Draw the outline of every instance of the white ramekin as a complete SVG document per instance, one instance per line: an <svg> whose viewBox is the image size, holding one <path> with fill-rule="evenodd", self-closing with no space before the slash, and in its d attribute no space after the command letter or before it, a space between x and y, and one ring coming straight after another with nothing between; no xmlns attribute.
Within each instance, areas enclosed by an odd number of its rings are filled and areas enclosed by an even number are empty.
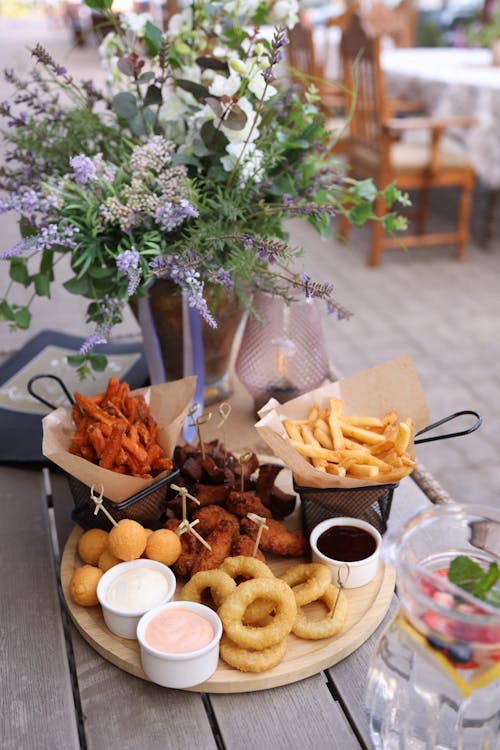
<svg viewBox="0 0 500 750"><path fill-rule="evenodd" d="M313 561L327 565L332 572L332 581L335 586L340 576L344 588L355 588L366 585L375 577L378 567L380 547L382 541L381 536L377 529L367 522L360 519L347 517L337 517L324 520L313 529L310 535L310 543ZM322 533L334 526L339 525L357 527L369 532L376 539L376 548L372 555L362 560L350 562L333 559L320 552L317 547L317 540Z"/></svg>
<svg viewBox="0 0 500 750"><path fill-rule="evenodd" d="M138 622L147 610L133 611L123 611L110 606L107 601L107 590L111 583L120 575L133 568L146 568L158 571L166 578L168 588L166 596L158 602L155 606L166 603L173 598L176 587L176 578L170 568L159 562L144 558L134 560L117 564L104 573L98 582L97 595L107 627L116 635L128 639L136 639L136 633Z"/></svg>
<svg viewBox="0 0 500 750"><path fill-rule="evenodd" d="M137 627L137 639L140 645L142 666L145 673L151 681L165 687L182 689L198 685L210 678L217 668L219 659L219 644L222 634L222 623L216 612L202 604L185 601L175 601L156 607L145 614L141 619ZM211 642L202 648L191 652L176 654L171 654L155 649L145 641L145 634L146 628L151 619L160 612L172 608L178 608L190 610L207 619L212 625L214 629L214 636Z"/></svg>

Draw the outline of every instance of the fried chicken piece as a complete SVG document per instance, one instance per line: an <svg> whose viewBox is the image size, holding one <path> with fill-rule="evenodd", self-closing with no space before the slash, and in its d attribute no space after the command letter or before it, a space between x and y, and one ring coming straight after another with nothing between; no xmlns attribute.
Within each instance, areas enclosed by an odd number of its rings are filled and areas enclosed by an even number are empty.
<svg viewBox="0 0 500 750"><path fill-rule="evenodd" d="M230 492L228 499L226 501L226 508L237 516L244 517L250 512L265 518L271 518L271 511L265 507L261 500L254 494L250 492L243 492Z"/></svg>
<svg viewBox="0 0 500 750"><path fill-rule="evenodd" d="M246 534L239 534L233 542L231 553L231 557L242 556L252 556L255 544L255 540ZM265 563L266 559L262 551L258 548L255 555L255 558L260 560Z"/></svg>
<svg viewBox="0 0 500 750"><path fill-rule="evenodd" d="M239 535L239 519L232 513L220 506L216 505L208 505L198 509L193 516L193 520L199 520L196 526L196 530L202 537L206 539L222 519L227 520L233 523Z"/></svg>
<svg viewBox="0 0 500 750"><path fill-rule="evenodd" d="M259 545L262 550L286 557L299 557L303 555L307 548L307 540L300 534L290 531L279 521L272 519L267 519L266 524L268 528L263 529ZM255 540L258 530L257 525L248 518L241 518L240 525L241 532L247 534Z"/></svg>
<svg viewBox="0 0 500 750"><path fill-rule="evenodd" d="M198 553L203 546L190 532L185 532L180 536L181 546L181 554L175 563L171 566L176 576L184 578L190 578L192 567ZM178 518L170 518L165 524L165 528L176 531L181 522Z"/></svg>
<svg viewBox="0 0 500 750"><path fill-rule="evenodd" d="M191 576L201 570L208 570L218 568L226 557L230 556L232 547L233 541L238 531L232 520L222 519L215 527L206 540L211 547L211 550L202 546L194 561L191 572Z"/></svg>

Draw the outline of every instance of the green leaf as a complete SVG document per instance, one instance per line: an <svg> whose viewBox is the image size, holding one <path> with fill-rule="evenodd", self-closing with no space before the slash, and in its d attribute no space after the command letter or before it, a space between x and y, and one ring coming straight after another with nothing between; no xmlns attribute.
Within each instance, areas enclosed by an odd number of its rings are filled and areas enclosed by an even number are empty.
<svg viewBox="0 0 500 750"><path fill-rule="evenodd" d="M40 272L46 274L50 276L50 281L54 281L53 264L53 254L51 250L44 250L42 254L40 265Z"/></svg>
<svg viewBox="0 0 500 750"><path fill-rule="evenodd" d="M111 9L114 0L84 0L85 3L89 8L103 12Z"/></svg>
<svg viewBox="0 0 500 750"><path fill-rule="evenodd" d="M107 366L107 356L90 353L89 356L89 360L92 367L95 371L100 372L104 371Z"/></svg>
<svg viewBox="0 0 500 750"><path fill-rule="evenodd" d="M88 272L90 277L94 279L107 279L111 278L115 275L116 269L114 271L112 268L102 267L91 267Z"/></svg>
<svg viewBox="0 0 500 750"><path fill-rule="evenodd" d="M448 580L462 588L473 586L484 576L485 572L481 566L466 555L459 555L451 561L448 572Z"/></svg>
<svg viewBox="0 0 500 750"><path fill-rule="evenodd" d="M36 294L41 297L50 297L50 285L51 279L49 274L37 273L33 278Z"/></svg>
<svg viewBox="0 0 500 750"><path fill-rule="evenodd" d="M12 280L26 287L30 284L30 279L25 259L21 258L15 258L15 257L10 260L10 271L9 275Z"/></svg>
<svg viewBox="0 0 500 750"><path fill-rule="evenodd" d="M147 90L144 99L144 106L162 104L163 100L161 89L158 86L150 85Z"/></svg>
<svg viewBox="0 0 500 750"><path fill-rule="evenodd" d="M30 325L32 317L31 313L27 307L20 307L14 311L14 319L17 326L22 329L28 329Z"/></svg>
<svg viewBox="0 0 500 750"><path fill-rule="evenodd" d="M66 356L67 362L72 366L77 367L85 362L86 358L86 355L80 354L70 354Z"/></svg>
<svg viewBox="0 0 500 750"><path fill-rule="evenodd" d="M154 79L155 77L155 73L151 71L147 71L139 76L138 81L139 83L143 83L148 82Z"/></svg>
<svg viewBox="0 0 500 750"><path fill-rule="evenodd" d="M148 20L145 26L144 41L149 51L152 56L156 56L159 52L161 48L161 41L162 33L160 29L154 24Z"/></svg>
<svg viewBox="0 0 500 750"><path fill-rule="evenodd" d="M194 156L186 154L180 154L174 153L171 158L172 164L183 164L189 166L193 166L199 168L202 166L201 161ZM208 152L205 147L204 153L200 155L204 155Z"/></svg>
<svg viewBox="0 0 500 750"><path fill-rule="evenodd" d="M372 214L371 204L364 203L353 207L349 212L348 216L352 224L358 228L363 227L366 222Z"/></svg>
<svg viewBox="0 0 500 750"><path fill-rule="evenodd" d="M31 224L27 218L23 216L19 221L20 234L23 239L34 236L38 233L38 230Z"/></svg>
<svg viewBox="0 0 500 750"><path fill-rule="evenodd" d="M500 589L493 589L486 592L484 596L484 601L485 601L492 606L500 608Z"/></svg>
<svg viewBox="0 0 500 750"><path fill-rule="evenodd" d="M5 299L0 302L0 320L9 321L14 321L15 318L13 309L7 302Z"/></svg>
<svg viewBox="0 0 500 750"><path fill-rule="evenodd" d="M89 294L91 289L88 278L85 275L84 277L71 279L63 283L64 288L69 292L73 294L85 296Z"/></svg>
<svg viewBox="0 0 500 750"><path fill-rule="evenodd" d="M190 93L198 100L202 100L206 98L210 95L208 89L200 84L194 82L189 80L181 79L176 79L176 85L180 88Z"/></svg>
<svg viewBox="0 0 500 750"><path fill-rule="evenodd" d="M353 191L354 195L362 199L370 201L374 201L377 196L377 189L371 179L358 181L355 185Z"/></svg>
<svg viewBox="0 0 500 750"><path fill-rule="evenodd" d="M477 582L472 593L479 598L483 599L486 593L493 588L499 577L500 571L497 562L492 562L481 580Z"/></svg>
<svg viewBox="0 0 500 750"><path fill-rule="evenodd" d="M121 92L113 97L112 105L113 111L120 117L126 120L129 120L137 116L138 110L136 99L130 92Z"/></svg>
<svg viewBox="0 0 500 750"><path fill-rule="evenodd" d="M207 148L213 151L222 151L225 147L228 141L223 132L215 128L213 122L207 121L201 126L200 134Z"/></svg>

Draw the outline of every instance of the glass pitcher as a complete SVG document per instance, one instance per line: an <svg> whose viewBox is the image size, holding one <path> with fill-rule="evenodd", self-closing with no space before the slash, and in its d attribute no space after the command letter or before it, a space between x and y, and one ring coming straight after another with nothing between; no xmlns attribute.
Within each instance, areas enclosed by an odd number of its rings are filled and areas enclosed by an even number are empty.
<svg viewBox="0 0 500 750"><path fill-rule="evenodd" d="M370 663L366 701L371 737L376 750L500 750L500 608L478 599L450 582L447 574L450 562L460 554L469 557L487 571L491 562L500 562L500 512L492 507L476 505L465 506L449 504L422 511L386 535L381 552L384 562L396 568L399 609L379 640ZM500 594L500 580L496 580L494 592Z"/></svg>

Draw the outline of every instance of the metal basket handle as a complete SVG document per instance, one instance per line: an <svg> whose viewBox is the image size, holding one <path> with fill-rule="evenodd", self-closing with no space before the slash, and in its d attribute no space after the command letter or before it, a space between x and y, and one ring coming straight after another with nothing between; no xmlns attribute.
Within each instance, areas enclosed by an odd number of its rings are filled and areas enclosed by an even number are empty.
<svg viewBox="0 0 500 750"><path fill-rule="evenodd" d="M416 437L432 430L441 425L464 415L472 415L477 419L472 426L468 429L452 433L419 439L414 440L414 444L418 444L455 437L469 434L477 430L482 423L482 417L476 412L472 410L463 410L450 415L425 427L416 433Z"/></svg>
<svg viewBox="0 0 500 750"><path fill-rule="evenodd" d="M27 384L27 390L35 399L54 410L59 408L41 396L33 390L33 384L34 382L43 378L47 378L55 380L58 384L66 396L70 404L74 404L74 400L61 378L52 374L39 374L30 378Z"/></svg>

